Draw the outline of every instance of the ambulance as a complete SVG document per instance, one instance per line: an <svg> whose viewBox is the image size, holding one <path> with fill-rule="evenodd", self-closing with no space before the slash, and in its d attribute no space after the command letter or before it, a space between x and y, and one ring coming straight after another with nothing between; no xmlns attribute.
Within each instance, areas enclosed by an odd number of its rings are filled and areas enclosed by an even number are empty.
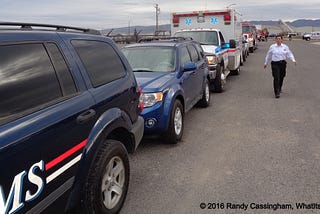
<svg viewBox="0 0 320 214"><path fill-rule="evenodd" d="M227 9L225 10L214 10L185 12L178 12L172 13L171 24L171 35L178 37L188 37L200 42L203 49L206 53L209 64L211 81L214 90L218 92L222 92L226 82L226 78L230 72L238 75L240 71L240 66L243 62L242 49L243 46L242 41L242 35L241 14L233 9Z"/></svg>

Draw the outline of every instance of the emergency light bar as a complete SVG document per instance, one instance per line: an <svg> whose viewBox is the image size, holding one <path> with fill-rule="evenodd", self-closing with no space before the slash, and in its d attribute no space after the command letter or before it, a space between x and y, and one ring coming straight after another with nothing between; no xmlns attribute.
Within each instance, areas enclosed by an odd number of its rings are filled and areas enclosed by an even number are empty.
<svg viewBox="0 0 320 214"><path fill-rule="evenodd" d="M207 16L214 16L223 15L224 21L226 25L230 24L232 20L232 18L230 14L230 11L209 12L203 11L205 12L201 11L197 12L195 11L191 13L173 13L172 23L174 27L178 27L179 26L180 18L185 17L193 17L197 16L198 17L198 21L201 20L201 22L204 22L204 17Z"/></svg>

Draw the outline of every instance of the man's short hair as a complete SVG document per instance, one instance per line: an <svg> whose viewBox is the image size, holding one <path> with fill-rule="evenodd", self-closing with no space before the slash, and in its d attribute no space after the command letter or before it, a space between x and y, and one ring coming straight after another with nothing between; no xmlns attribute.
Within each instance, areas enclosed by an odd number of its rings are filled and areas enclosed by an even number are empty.
<svg viewBox="0 0 320 214"><path fill-rule="evenodd" d="M283 39L282 35L276 35L276 38L279 37L282 39Z"/></svg>

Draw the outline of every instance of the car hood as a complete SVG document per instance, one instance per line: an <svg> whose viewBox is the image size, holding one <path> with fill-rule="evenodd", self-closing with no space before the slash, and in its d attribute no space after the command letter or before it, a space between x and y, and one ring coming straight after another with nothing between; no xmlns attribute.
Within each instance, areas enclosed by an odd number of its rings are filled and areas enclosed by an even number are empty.
<svg viewBox="0 0 320 214"><path fill-rule="evenodd" d="M175 72L165 72L167 73L161 72L136 72L134 73L138 84L142 89L145 92L161 91L166 84L167 83L174 78L175 74Z"/></svg>
<svg viewBox="0 0 320 214"><path fill-rule="evenodd" d="M201 45L204 51L204 52L211 53L216 53L217 46L211 45Z"/></svg>

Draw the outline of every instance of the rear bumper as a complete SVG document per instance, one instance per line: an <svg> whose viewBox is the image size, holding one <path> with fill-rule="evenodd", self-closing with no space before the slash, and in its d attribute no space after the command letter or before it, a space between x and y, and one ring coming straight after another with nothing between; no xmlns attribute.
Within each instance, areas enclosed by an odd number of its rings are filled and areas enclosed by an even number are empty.
<svg viewBox="0 0 320 214"><path fill-rule="evenodd" d="M135 146L134 150L136 150L142 139L144 131L144 121L143 117L139 116L137 120L133 125L132 130L131 128L131 133L133 134L135 142Z"/></svg>

